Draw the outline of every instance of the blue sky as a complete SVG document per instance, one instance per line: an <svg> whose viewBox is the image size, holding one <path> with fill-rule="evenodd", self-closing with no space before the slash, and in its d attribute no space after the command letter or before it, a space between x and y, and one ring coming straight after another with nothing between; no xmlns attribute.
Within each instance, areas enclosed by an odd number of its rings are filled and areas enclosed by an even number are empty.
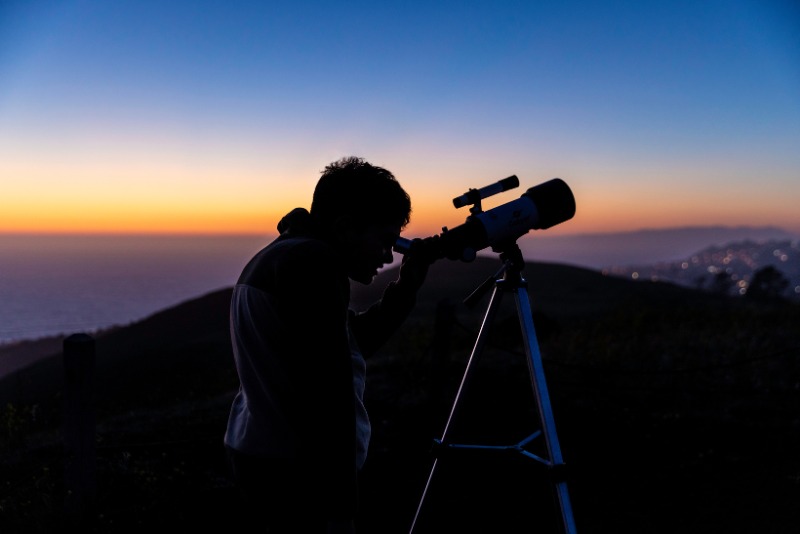
<svg viewBox="0 0 800 534"><path fill-rule="evenodd" d="M557 231L587 232L705 224L772 224L800 232L800 3L787 1L621 2L242 2L68 1L0 1L0 177L7 194L0 201L0 231L152 230L258 232L294 206L307 203L320 168L333 159L354 153L393 170L413 198L418 231L464 220L448 201L462 192L517 173L526 188L558 175L571 184L578 203L576 218Z"/></svg>

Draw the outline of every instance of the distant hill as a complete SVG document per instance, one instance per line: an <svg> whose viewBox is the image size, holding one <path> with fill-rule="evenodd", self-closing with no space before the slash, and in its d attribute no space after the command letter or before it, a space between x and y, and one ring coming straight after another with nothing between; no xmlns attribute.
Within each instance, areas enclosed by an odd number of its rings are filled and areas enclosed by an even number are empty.
<svg viewBox="0 0 800 534"><path fill-rule="evenodd" d="M678 261L710 246L722 246L732 242L780 240L798 240L800 236L776 227L739 227L709 226L638 230L626 232L550 236L546 231L532 231L518 241L526 257L532 260L572 264L599 269L617 266L650 264L667 261Z"/></svg>
<svg viewBox="0 0 800 534"><path fill-rule="evenodd" d="M112 329L96 335L97 366L96 377L99 397L123 403L128 399L135 398L140 401L150 395L162 394L169 395L170 384L177 374L182 380L196 376L198 380L216 376L215 371L226 371L228 380L232 378L229 355L228 317L231 289L223 289L185 302L179 305L154 314L129 326ZM0 360L7 352L20 353L29 348L27 356L33 363L0 380L0 403L9 401L42 402L42 396L57 395L62 386L63 372L60 347L64 336L33 342L23 342L9 348L0 348ZM33 352L41 348L46 351L38 354ZM174 395L183 396L185 391Z"/></svg>
<svg viewBox="0 0 800 534"><path fill-rule="evenodd" d="M721 246L710 246L675 261L627 265L608 268L605 272L616 275L639 279L668 281L695 288L720 291L733 295L746 295L749 291L755 275L760 271L770 268L785 281L785 287L774 289L778 295L787 298L800 299L800 240L777 240L771 239L766 241L755 241L751 240L731 242Z"/></svg>
<svg viewBox="0 0 800 534"><path fill-rule="evenodd" d="M620 300L626 300L633 297L651 299L655 302L694 297L697 293L673 286L633 283L613 277L604 276L601 272L581 267L555 263L534 261L528 262L522 274L528 284L532 309L555 316L588 316L605 312L618 305ZM471 263L442 260L432 266L425 284L419 294L415 318L424 315L432 318L436 304L445 299L460 303L488 278L493 278L502 265L498 258L481 256ZM352 306L357 309L363 308L377 299L387 283L397 277L397 267L382 272L370 286L352 284ZM479 305L486 307L487 295Z"/></svg>

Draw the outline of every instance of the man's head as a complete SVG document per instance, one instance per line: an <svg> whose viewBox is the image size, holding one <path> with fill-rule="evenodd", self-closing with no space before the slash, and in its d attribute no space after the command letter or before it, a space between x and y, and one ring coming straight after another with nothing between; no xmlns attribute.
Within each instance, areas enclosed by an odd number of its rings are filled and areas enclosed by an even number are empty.
<svg viewBox="0 0 800 534"><path fill-rule="evenodd" d="M329 164L323 171L314 191L311 213L314 218L323 223L330 224L344 214L351 216L357 224L365 226L370 225L399 224L403 227L409 222L411 206L409 197L389 170L373 165L358 157L346 157Z"/></svg>
<svg viewBox="0 0 800 534"><path fill-rule="evenodd" d="M409 222L411 210L410 198L397 181L391 172L383 168L372 165L361 158L347 157L331 163L324 169L315 189L310 213L317 225L327 230L342 250L346 259L348 274L351 279L368 284L381 266L392 261L392 247L401 231Z"/></svg>

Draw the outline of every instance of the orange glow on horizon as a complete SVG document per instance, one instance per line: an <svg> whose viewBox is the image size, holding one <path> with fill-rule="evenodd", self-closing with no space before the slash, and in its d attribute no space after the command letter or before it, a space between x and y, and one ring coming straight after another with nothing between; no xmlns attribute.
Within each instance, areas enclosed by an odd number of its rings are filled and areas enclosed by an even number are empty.
<svg viewBox="0 0 800 534"><path fill-rule="evenodd" d="M225 209L205 210L197 208L174 210L165 208L128 206L123 208L86 209L67 212L50 211L25 213L10 213L5 209L0 218L0 233L51 234L178 234L201 235L259 235L275 233L278 221L291 209ZM725 217L718 213L703 214L665 211L653 212L643 208L623 211L587 205L582 211L579 207L574 218L543 231L547 235L589 234L693 226L777 226L786 230L800 233L800 225L796 219L789 217L778 219L768 214L750 217L746 220L733 215ZM463 209L427 211L421 207L412 213L411 222L402 234L409 237L422 237L440 233L444 226L451 229L465 222L469 212Z"/></svg>
<svg viewBox="0 0 800 534"><path fill-rule="evenodd" d="M90 202L57 204L51 203L40 203L35 210L24 206L0 206L0 233L69 234L73 233L92 234L260 234L273 231L277 222L283 214L265 207L246 205L240 207L224 205L209 209L202 206L184 205L143 205L139 203L130 203L115 205Z"/></svg>
<svg viewBox="0 0 800 534"><path fill-rule="evenodd" d="M296 206L309 207L314 180L287 179L281 188L270 187L263 183L251 187L207 188L164 177L161 184L150 183L124 191L110 183L94 183L82 188L62 186L45 188L43 183L30 187L12 183L0 201L0 233L67 234L132 234L259 235L274 233L281 217ZM777 202L730 194L726 199L720 194L712 205L702 196L670 196L657 187L643 187L637 190L617 189L575 182L572 186L577 206L574 218L544 231L548 236L633 231L643 229L720 225L733 226L777 226L791 232L800 232L800 222L792 199L787 197ZM443 227L452 228L464 223L470 213L467 207L457 209L452 206L450 186L414 182L407 187L414 203L410 222L403 234L409 237L422 237L440 233ZM520 193L508 192L484 200L483 209L488 210L517 198Z"/></svg>
<svg viewBox="0 0 800 534"><path fill-rule="evenodd" d="M0 198L0 233L193 234L256 234L273 233L280 218L294 207L310 205L310 193L298 187L270 194L260 190L247 195L237 191L214 199L208 194L185 192L181 196L172 191L157 197L133 193L128 198L120 194L83 196L62 191L39 196L31 194ZM777 226L789 231L800 232L800 223L790 198L782 205L762 203L747 205L740 199L709 205L702 199L669 198L645 191L627 195L611 192L583 191L579 189L575 191L577 210L572 219L546 230L547 235L556 235L616 232L675 227L723 225ZM412 191L413 207L410 225L402 232L409 237L421 237L440 233L443 227L453 228L464 223L470 213L467 207L455 209L449 198ZM488 210L518 197L505 194L485 199L483 209Z"/></svg>

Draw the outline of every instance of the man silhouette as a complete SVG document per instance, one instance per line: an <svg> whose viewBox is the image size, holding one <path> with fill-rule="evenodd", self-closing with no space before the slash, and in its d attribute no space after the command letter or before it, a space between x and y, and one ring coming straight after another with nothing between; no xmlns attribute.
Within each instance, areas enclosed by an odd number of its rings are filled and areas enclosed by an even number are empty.
<svg viewBox="0 0 800 534"><path fill-rule="evenodd" d="M352 156L326 166L315 188L310 212L298 207L285 216L278 225L280 235L247 263L233 291L230 313L231 339L240 388L233 402L224 441L229 453L234 478L246 501L251 520L266 527L269 533L314 533L353 532L358 500L358 472L365 462L370 435L370 424L363 400L366 364L364 360L387 340L414 307L417 293L435 256L436 238L414 241L402 261L398 279L387 286L380 300L360 314L349 309L350 280L369 285L381 267L393 260L392 247L411 216L411 201L391 172Z"/></svg>

